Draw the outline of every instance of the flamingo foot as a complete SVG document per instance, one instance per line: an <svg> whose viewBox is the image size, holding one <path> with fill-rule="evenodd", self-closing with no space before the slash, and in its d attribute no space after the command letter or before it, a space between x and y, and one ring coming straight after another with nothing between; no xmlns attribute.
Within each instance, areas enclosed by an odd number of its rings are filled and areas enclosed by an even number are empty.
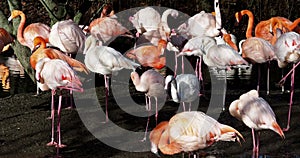
<svg viewBox="0 0 300 158"><path fill-rule="evenodd" d="M58 144L54 141L52 141L46 144L48 146L56 146Z"/></svg>
<svg viewBox="0 0 300 158"><path fill-rule="evenodd" d="M288 131L290 127L289 128L289 124L286 128L283 128L283 131L286 132Z"/></svg>
<svg viewBox="0 0 300 158"><path fill-rule="evenodd" d="M64 148L68 146L67 145L61 144L56 144L56 147L60 148Z"/></svg>
<svg viewBox="0 0 300 158"><path fill-rule="evenodd" d="M144 137L144 138L139 141L141 142L145 142L146 141L146 137Z"/></svg>

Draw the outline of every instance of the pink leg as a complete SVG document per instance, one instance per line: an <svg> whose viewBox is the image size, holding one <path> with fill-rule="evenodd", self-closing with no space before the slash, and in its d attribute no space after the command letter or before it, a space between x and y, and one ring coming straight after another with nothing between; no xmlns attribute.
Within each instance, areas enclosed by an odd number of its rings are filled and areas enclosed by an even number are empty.
<svg viewBox="0 0 300 158"><path fill-rule="evenodd" d="M150 119L151 104L151 100L149 96L146 96L146 105L148 101L148 110L147 108L148 112L148 117L145 131L144 138L140 141L142 142L146 141L146 136L148 129L148 127Z"/></svg>
<svg viewBox="0 0 300 158"><path fill-rule="evenodd" d="M157 97L154 97L156 102L156 112L155 116L156 124L157 126L158 114L158 102Z"/></svg>
<svg viewBox="0 0 300 158"><path fill-rule="evenodd" d="M256 144L255 131L252 127L252 132L253 146L253 153L256 153L257 148Z"/></svg>
<svg viewBox="0 0 300 158"><path fill-rule="evenodd" d="M60 126L61 114L61 105L62 97L60 94L59 99L59 103L57 112L58 116L57 125L58 138L58 142L57 147L60 148L66 147L66 145L62 144L61 141L61 130Z"/></svg>
<svg viewBox="0 0 300 158"><path fill-rule="evenodd" d="M201 82L203 91L204 91L204 85L202 73L202 58L200 55L199 60L199 62L198 66L199 68L198 69L199 73L198 71L199 75L199 81Z"/></svg>
<svg viewBox="0 0 300 158"><path fill-rule="evenodd" d="M280 80L279 83L280 84L282 85L285 81L287 77L291 74L300 63L299 61L294 67L293 65L293 68Z"/></svg>
<svg viewBox="0 0 300 158"><path fill-rule="evenodd" d="M282 130L284 131L288 131L290 127L290 120L292 107L293 101L294 88L294 84L295 68L295 64L293 64L293 69L291 77L291 85L290 100L289 107L288 116L288 120L287 127Z"/></svg>
<svg viewBox="0 0 300 158"><path fill-rule="evenodd" d="M270 92L269 87L269 78L270 74L269 76L270 72L270 61L268 61L267 68L267 94L268 96Z"/></svg>
<svg viewBox="0 0 300 158"><path fill-rule="evenodd" d="M50 115L51 121L51 129L52 127L51 132L51 140L48 144L47 142L47 146L53 146L57 144L54 140L54 118L55 120L54 116L55 112L54 104L54 100L55 90L52 90L51 93L52 93L51 110L51 117Z"/></svg>

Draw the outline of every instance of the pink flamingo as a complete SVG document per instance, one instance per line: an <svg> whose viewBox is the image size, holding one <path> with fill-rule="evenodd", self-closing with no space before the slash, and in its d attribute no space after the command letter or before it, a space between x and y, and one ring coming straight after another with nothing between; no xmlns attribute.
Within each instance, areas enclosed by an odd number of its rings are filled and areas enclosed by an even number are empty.
<svg viewBox="0 0 300 158"><path fill-rule="evenodd" d="M164 98L166 94L164 89L164 85L165 81L163 76L159 73L156 71L152 69L150 69L146 71L140 76L137 72L132 72L131 74L131 78L135 87L137 91L141 92L145 92L146 100L146 109L149 111L151 111L151 97L154 97L156 102L156 112L155 116L156 122L157 124L158 110L158 104L157 99L160 98ZM145 132L145 137L141 140L144 141L146 140L146 135L150 118L149 114Z"/></svg>
<svg viewBox="0 0 300 158"><path fill-rule="evenodd" d="M254 18L253 13L247 10L243 10L241 11L236 13L235 15L237 22L239 22L243 15L248 15L249 19L248 20L248 24L246 34L246 40L241 40L239 46L240 46L240 50L243 57L249 60L253 63L259 63L259 64L263 63L268 62L267 79L267 94L269 94L269 69L270 61L276 59L274 48L269 42L261 38L255 37L252 36L252 31L254 22ZM258 78L257 91L259 91L260 79L260 66L258 69Z"/></svg>
<svg viewBox="0 0 300 158"><path fill-rule="evenodd" d="M151 132L149 137L151 144L151 151L159 157L158 149L164 154L169 155L173 155L182 152L192 152L197 150L206 148L210 146L219 141L238 141L240 144L240 138L244 140L243 136L235 129L227 125L220 123L216 120L202 112L198 111L192 111L188 112L182 112L175 115L168 121L164 121L158 124Z"/></svg>
<svg viewBox="0 0 300 158"><path fill-rule="evenodd" d="M290 99L288 116L288 120L287 127L283 129L285 130L283 131L288 131L290 127L290 122L291 110L293 102L294 86L295 68L299 65L300 57L300 36L297 32L292 32L282 33L278 28L276 33L278 38L274 46L275 48L275 52L277 57L278 65L281 68L285 67L288 63L293 63L293 67L291 71L278 83L283 84L290 73L292 73L291 76L291 84Z"/></svg>
<svg viewBox="0 0 300 158"><path fill-rule="evenodd" d="M51 27L51 31L49 37L49 43L54 46L57 47L63 52L74 57L78 53L83 53L84 45L84 44L86 37L84 33L77 23L70 19L66 20L60 21L56 23Z"/></svg>
<svg viewBox="0 0 300 158"><path fill-rule="evenodd" d="M54 115L55 111L54 104L54 94L55 96L57 90L67 89L70 90L74 91L83 92L83 89L81 88L82 84L78 78L75 74L73 70L67 63L62 60L58 59L54 59L44 58L40 60L39 61L36 66L36 78L38 82L38 84L41 90L44 91L51 89L52 93L51 111L52 127L52 132L51 141L46 145L50 146L57 145L58 148L62 148L66 146L67 145L62 144L61 141L60 118L61 120L61 106L62 96L60 93L59 97L59 100L57 113L58 117L57 124L58 139L58 143L57 144L54 140Z"/></svg>
<svg viewBox="0 0 300 158"><path fill-rule="evenodd" d="M85 47L84 51L85 57L84 62L86 66L90 71L104 75L105 86L106 104L106 122L108 122L108 113L107 109L108 103L109 85L108 80L108 75L110 75L114 72L121 71L119 70L125 69L123 68L128 69L135 70L136 67L140 66L140 65L130 60L125 57L119 52L112 48L106 46L98 45L97 44L97 40L94 36L90 35L86 40L85 43Z"/></svg>
<svg viewBox="0 0 300 158"><path fill-rule="evenodd" d="M24 29L26 20L26 16L25 15L22 11L18 10L14 10L11 12L11 16L8 19L8 21L10 21L15 18L19 16L21 17L21 20L19 26L18 25L17 39L22 45L27 47L31 49L29 50L33 50L34 48L33 41L35 37L39 36L43 38L48 42L49 37L50 33L50 28L49 26L42 23L33 23L29 25Z"/></svg>
<svg viewBox="0 0 300 158"><path fill-rule="evenodd" d="M240 96L238 100L236 100L231 103L229 108L230 114L238 119L243 121L245 125L252 129L253 145L253 152L254 154L258 154L259 148L259 135L258 133L256 140L255 137L255 130L268 129L272 130L277 133L283 138L284 138L284 134L282 130L276 121L275 115L273 111L270 106L263 98L259 97L258 93L256 90L252 90Z"/></svg>

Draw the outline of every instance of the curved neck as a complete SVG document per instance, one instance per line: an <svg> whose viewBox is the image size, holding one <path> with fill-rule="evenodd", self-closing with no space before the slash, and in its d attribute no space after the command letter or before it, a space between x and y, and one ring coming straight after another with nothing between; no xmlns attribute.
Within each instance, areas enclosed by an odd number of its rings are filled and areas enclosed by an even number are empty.
<svg viewBox="0 0 300 158"><path fill-rule="evenodd" d="M241 16L246 15L248 16L248 24L246 32L246 38L248 38L252 37L252 33L254 22L254 17L251 11L247 10L243 10L239 13L241 13Z"/></svg>
<svg viewBox="0 0 300 158"><path fill-rule="evenodd" d="M298 25L300 22L300 18L299 18L295 20L294 20L292 24L288 26L288 29L291 31L295 29Z"/></svg>
<svg viewBox="0 0 300 158"><path fill-rule="evenodd" d="M21 20L19 25L18 28L17 35L17 39L23 46L25 42L26 43L23 35L24 27L26 20L25 14L24 13L20 13Z"/></svg>
<svg viewBox="0 0 300 158"><path fill-rule="evenodd" d="M162 15L161 20L162 22L166 22L167 24L167 19L170 14L171 14L173 10L172 9L168 9L164 11Z"/></svg>

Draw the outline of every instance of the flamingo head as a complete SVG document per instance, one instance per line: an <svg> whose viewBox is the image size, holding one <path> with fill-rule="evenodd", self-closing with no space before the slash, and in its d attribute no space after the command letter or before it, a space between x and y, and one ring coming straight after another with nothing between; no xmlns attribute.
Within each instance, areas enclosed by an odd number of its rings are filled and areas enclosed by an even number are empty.
<svg viewBox="0 0 300 158"><path fill-rule="evenodd" d="M24 14L22 11L18 10L13 10L11 13L10 18L9 16L8 21L10 21L15 18L22 14Z"/></svg>

